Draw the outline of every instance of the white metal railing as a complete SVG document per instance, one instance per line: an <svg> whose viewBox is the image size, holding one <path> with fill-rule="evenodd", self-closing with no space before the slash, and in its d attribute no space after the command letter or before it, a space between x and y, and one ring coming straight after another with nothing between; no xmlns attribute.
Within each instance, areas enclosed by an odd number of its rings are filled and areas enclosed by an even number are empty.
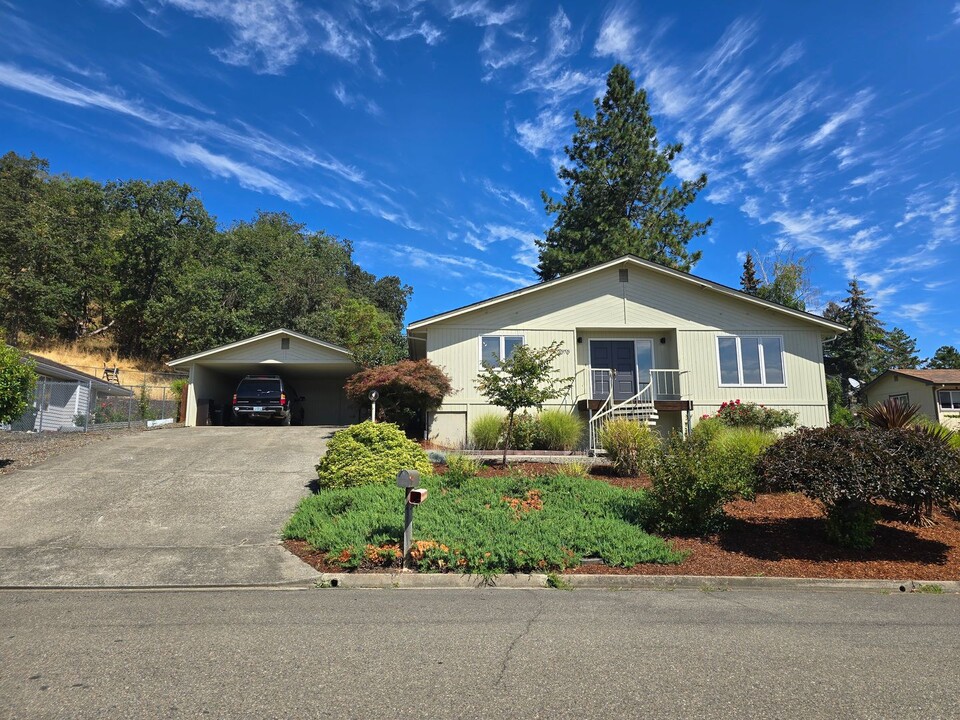
<svg viewBox="0 0 960 720"><path fill-rule="evenodd" d="M689 372L688 370L670 369L651 369L650 374L653 387L653 398L656 400L678 400L682 399L682 394L681 376Z"/></svg>
<svg viewBox="0 0 960 720"><path fill-rule="evenodd" d="M614 401L612 384L607 398L598 410L591 413L588 425L590 449L592 451L602 450L602 445L599 439L599 432L603 423L611 419L624 419L649 424L656 421L657 415L653 400L653 381L643 386L637 394L621 402Z"/></svg>

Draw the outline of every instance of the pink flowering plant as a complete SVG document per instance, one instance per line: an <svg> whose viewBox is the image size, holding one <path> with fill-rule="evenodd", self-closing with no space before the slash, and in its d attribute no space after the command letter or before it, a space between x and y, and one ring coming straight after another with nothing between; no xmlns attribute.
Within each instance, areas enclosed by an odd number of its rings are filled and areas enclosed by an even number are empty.
<svg viewBox="0 0 960 720"><path fill-rule="evenodd" d="M715 416L723 424L732 427L753 427L766 431L782 427L791 427L795 425L798 417L796 413L786 410L773 409L750 402L744 403L738 399L722 403Z"/></svg>

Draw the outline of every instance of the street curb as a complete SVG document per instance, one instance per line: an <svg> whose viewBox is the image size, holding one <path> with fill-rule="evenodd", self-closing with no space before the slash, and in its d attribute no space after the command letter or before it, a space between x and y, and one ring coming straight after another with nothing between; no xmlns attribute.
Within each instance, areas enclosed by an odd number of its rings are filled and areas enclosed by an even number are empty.
<svg viewBox="0 0 960 720"><path fill-rule="evenodd" d="M654 590L697 589L705 591L720 591L742 589L797 589L843 591L918 592L960 594L960 581L915 581L757 577L573 574L553 576L564 589L605 589L612 590L647 589ZM317 588L380 589L459 589L488 587L504 589L541 589L549 587L547 574L506 574L487 579L474 575L396 572L392 573L323 573L317 583Z"/></svg>

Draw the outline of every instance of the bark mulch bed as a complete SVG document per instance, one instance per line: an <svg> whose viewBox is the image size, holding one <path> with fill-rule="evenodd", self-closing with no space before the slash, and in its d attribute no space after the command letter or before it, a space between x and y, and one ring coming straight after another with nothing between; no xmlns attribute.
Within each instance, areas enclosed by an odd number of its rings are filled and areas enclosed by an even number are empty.
<svg viewBox="0 0 960 720"><path fill-rule="evenodd" d="M631 568L610 567L603 564L585 564L565 571L574 574L749 576L907 580L960 580L960 521L948 513L936 512L934 526L918 527L908 523L899 508L883 505L873 548L863 551L844 550L829 543L825 535L823 517L818 504L797 493L763 493L753 501L740 500L726 504L727 528L715 535L704 538L668 538L677 549L689 551L691 555L680 565L641 564ZM516 464L504 468L496 464L485 465L479 477L519 474L530 476L559 473L563 465L530 462ZM342 572L303 541L288 541L283 544L292 552L322 572ZM598 465L591 468L591 477L622 487L645 490L651 485L647 477L622 478L614 476L609 466ZM436 469L442 473L446 468L440 464Z"/></svg>

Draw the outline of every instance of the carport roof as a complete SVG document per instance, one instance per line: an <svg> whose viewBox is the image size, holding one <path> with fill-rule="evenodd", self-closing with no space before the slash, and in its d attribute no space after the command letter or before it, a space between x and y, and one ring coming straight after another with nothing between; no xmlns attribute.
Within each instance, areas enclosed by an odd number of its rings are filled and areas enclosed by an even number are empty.
<svg viewBox="0 0 960 720"><path fill-rule="evenodd" d="M172 360L166 363L169 366L183 365L210 357L220 353L260 341L271 337L283 335L293 337L327 350L343 354L348 362L353 362L353 357L351 352L345 348L299 333L286 329L281 328L242 340L188 356Z"/></svg>

